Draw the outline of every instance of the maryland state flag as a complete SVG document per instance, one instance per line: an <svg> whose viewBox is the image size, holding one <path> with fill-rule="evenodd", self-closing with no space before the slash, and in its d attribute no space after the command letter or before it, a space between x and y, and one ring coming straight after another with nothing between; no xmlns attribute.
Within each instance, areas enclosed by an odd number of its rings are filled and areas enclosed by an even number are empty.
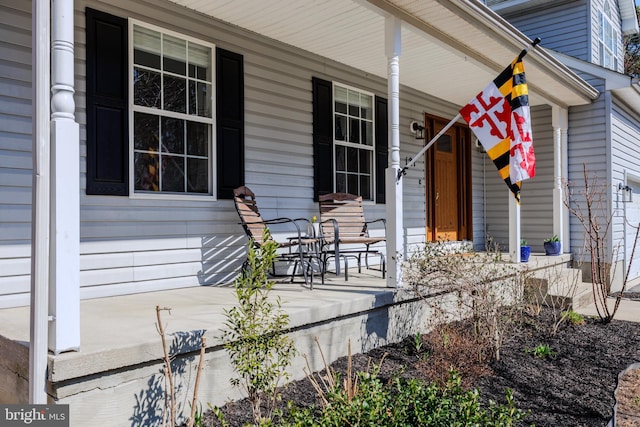
<svg viewBox="0 0 640 427"><path fill-rule="evenodd" d="M532 141L530 114L528 98L528 91L522 59L528 53L526 49L479 94L460 110L460 113L483 146L490 159L495 163L500 175L519 202L521 181L535 176L535 158Z"/></svg>

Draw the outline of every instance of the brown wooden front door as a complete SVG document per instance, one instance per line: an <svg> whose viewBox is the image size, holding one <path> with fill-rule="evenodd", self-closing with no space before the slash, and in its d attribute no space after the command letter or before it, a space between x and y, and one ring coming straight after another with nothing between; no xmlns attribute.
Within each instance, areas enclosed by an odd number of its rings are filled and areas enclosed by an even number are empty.
<svg viewBox="0 0 640 427"><path fill-rule="evenodd" d="M427 241L445 241L470 239L470 183L468 179L470 172L470 161L469 132L466 126L456 124L443 134L439 138L428 151L426 161L426 171ZM425 115L426 143L443 128L448 121Z"/></svg>

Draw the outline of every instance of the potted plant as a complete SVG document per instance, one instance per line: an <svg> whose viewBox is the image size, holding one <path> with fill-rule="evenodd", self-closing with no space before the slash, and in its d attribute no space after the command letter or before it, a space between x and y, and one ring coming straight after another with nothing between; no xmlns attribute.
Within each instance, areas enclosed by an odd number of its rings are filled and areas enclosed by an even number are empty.
<svg viewBox="0 0 640 427"><path fill-rule="evenodd" d="M520 254L521 262L528 262L531 252L531 248L532 247L528 246L526 239L521 239L520 246Z"/></svg>
<svg viewBox="0 0 640 427"><path fill-rule="evenodd" d="M560 238L556 235L551 236L551 237L544 240L544 244L545 254L548 256L555 256L560 255L561 247Z"/></svg>

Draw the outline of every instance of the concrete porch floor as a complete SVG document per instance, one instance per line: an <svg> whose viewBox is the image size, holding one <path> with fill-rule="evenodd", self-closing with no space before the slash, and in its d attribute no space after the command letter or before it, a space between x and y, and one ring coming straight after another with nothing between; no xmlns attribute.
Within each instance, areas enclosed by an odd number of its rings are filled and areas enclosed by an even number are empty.
<svg viewBox="0 0 640 427"><path fill-rule="evenodd" d="M224 309L234 305L235 298L232 286L206 286L81 301L81 351L49 356L49 394L52 402L70 404L71 425L133 426L157 424L162 412L164 381L162 374L163 350L156 326L156 306L171 308L171 314L161 313L174 359L181 410L188 411L194 382L201 337L207 337L207 350L199 394L204 409L207 403L216 405L241 397L238 390L231 387L228 379L234 375L220 337L225 320ZM328 273L324 286L317 277L313 292L300 282L278 281L272 294L281 298L284 310L290 317L290 329L300 355L307 354L314 370L324 367L313 337L318 337L326 360L330 362L347 354L347 342L351 342L352 353L365 352L372 348L398 341L409 335L427 331L429 315L427 305L418 300L407 290L388 288L379 270L364 270L360 275L353 266L349 271L349 280ZM0 310L0 403L26 403L28 399L28 372L29 306ZM521 266L533 269L567 262L569 256L551 257L532 255L529 262ZM305 359L298 355L291 368L291 380L304 378ZM442 295L444 305L448 297Z"/></svg>

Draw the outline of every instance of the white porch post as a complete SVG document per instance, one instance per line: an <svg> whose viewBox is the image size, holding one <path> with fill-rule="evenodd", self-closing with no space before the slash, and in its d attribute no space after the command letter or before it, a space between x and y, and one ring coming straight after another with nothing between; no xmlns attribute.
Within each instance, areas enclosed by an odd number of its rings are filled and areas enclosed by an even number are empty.
<svg viewBox="0 0 640 427"><path fill-rule="evenodd" d="M50 81L49 77L50 65L50 1L32 1L32 108L33 112L32 129L33 148L32 215L31 264L29 378L29 404L47 404L46 384L48 345L48 293L49 271L49 234L50 194L49 185L50 163L50 129L49 125L50 115L49 103L50 99Z"/></svg>
<svg viewBox="0 0 640 427"><path fill-rule="evenodd" d="M554 153L554 169L553 192L553 234L557 235L561 240L561 251L564 252L564 248L569 246L568 221L568 209L564 206L563 199L563 178L567 179L567 140L568 112L566 109L553 105L552 110L553 141Z"/></svg>
<svg viewBox="0 0 640 427"><path fill-rule="evenodd" d="M401 53L401 21L394 17L387 17L385 22L386 54L388 62L388 99L389 143L389 166L386 170L386 205L387 237L386 246L388 267L387 272L387 287L402 287L402 273L401 268L404 257L403 197L403 189L402 180L397 180L397 175L400 168L399 99L399 57Z"/></svg>
<svg viewBox="0 0 640 427"><path fill-rule="evenodd" d="M53 317L49 330L49 348L55 353L71 350L78 350L80 345L79 287L79 128L75 120L74 85L74 0L57 0L52 2L52 64L51 130L51 230L51 252L49 305L50 313Z"/></svg>

